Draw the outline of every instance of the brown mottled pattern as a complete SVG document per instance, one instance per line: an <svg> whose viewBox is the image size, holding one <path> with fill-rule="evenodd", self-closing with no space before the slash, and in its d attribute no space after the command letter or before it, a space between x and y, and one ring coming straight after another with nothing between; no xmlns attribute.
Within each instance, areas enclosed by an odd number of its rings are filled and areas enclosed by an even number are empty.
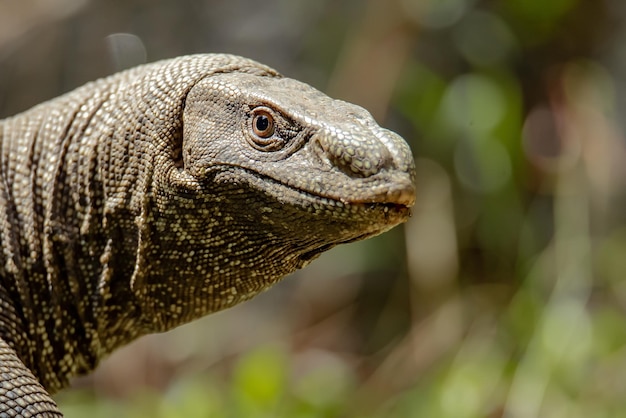
<svg viewBox="0 0 626 418"><path fill-rule="evenodd" d="M145 65L86 85L72 92L0 122L0 416L60 416L49 394L66 386L70 377L91 371L106 354L144 334L163 331L249 299L335 245L374 236L406 220L415 198L413 160L407 144L397 135L378 126L364 109L330 98L307 85L278 75L274 70L250 60L228 55L196 55Z"/></svg>

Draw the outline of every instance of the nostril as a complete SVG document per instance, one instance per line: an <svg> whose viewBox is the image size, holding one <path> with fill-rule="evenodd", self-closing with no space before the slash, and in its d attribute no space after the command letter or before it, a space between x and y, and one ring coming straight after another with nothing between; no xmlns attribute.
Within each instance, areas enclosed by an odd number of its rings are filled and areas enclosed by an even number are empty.
<svg viewBox="0 0 626 418"><path fill-rule="evenodd" d="M321 168L331 170L335 164L331 159L328 153L324 148L319 136L316 135L312 137L309 143L312 150L312 154L317 161L317 163Z"/></svg>

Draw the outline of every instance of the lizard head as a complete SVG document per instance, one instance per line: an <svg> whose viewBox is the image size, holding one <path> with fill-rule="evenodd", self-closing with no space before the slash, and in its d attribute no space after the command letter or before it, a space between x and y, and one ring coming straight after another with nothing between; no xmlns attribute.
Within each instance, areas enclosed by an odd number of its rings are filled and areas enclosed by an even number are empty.
<svg viewBox="0 0 626 418"><path fill-rule="evenodd" d="M142 239L149 251L146 260L159 275L147 280L152 300L178 300L194 295L193 302L171 304L183 308L159 315L158 323L178 323L236 304L257 294L335 245L367 238L381 233L407 220L415 200L415 171L413 157L407 144L400 136L379 126L364 108L331 98L303 83L273 74L263 75L234 72L209 75L196 83L187 92L182 113L182 132L178 149L170 152L171 160L166 168L155 166L155 215L149 232ZM172 284L163 285L164 277L175 277L186 284L179 292Z"/></svg>
<svg viewBox="0 0 626 418"><path fill-rule="evenodd" d="M260 190L276 203L277 212L273 216L284 221L285 232L304 228L288 215L290 211L299 212L298 218L314 228L309 233L323 235L321 247L304 251L300 258L308 259L335 244L365 238L382 232L406 220L415 199L415 172L412 154L407 144L400 136L379 126L364 108L342 101L333 99L306 84L288 78L229 73L205 78L193 87L187 97L184 115L184 139L182 153L182 166L195 178L229 182L234 176L248 182L248 187Z"/></svg>

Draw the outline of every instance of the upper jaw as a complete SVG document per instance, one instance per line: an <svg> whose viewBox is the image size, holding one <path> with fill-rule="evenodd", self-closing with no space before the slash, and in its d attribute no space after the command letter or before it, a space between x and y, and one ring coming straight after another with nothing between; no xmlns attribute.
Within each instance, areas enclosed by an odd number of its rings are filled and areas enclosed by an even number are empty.
<svg viewBox="0 0 626 418"><path fill-rule="evenodd" d="M399 206L403 206L409 208L413 206L416 200L416 190L415 186L408 176L397 175L393 180L385 179L379 184L374 185L370 188L364 188L345 200L349 203L380 203Z"/></svg>

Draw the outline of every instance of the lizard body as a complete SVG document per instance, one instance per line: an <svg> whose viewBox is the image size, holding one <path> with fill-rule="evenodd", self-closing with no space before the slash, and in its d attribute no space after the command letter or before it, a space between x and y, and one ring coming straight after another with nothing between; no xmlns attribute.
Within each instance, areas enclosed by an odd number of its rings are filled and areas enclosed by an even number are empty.
<svg viewBox="0 0 626 418"><path fill-rule="evenodd" d="M335 245L374 236L406 220L415 198L413 160L407 144L397 135L378 126L365 109L329 98L306 84L281 76L271 68L247 59L227 54L188 56L141 66L94 82L0 122L0 416L62 416L49 395L66 386L71 377L89 372L110 352L144 334L163 331L251 298Z"/></svg>

